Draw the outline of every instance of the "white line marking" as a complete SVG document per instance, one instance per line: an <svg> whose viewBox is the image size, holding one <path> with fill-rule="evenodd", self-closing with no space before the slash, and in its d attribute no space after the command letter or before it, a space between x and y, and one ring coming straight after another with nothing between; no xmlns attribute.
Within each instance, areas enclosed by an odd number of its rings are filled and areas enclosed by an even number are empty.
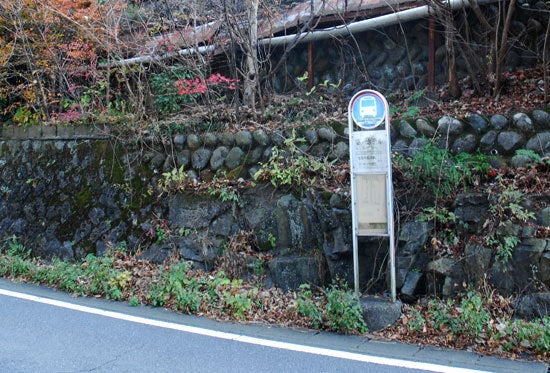
<svg viewBox="0 0 550 373"><path fill-rule="evenodd" d="M12 291L0 289L0 295L2 295L37 302L58 307L102 316L137 323L206 336L256 345L313 354L362 362L413 369L416 369L435 372L454 373L479 373L485 371L454 367L436 364L367 355L362 354L283 342L218 331L197 327L162 321L110 311L103 310L91 307L78 305L70 303Z"/></svg>

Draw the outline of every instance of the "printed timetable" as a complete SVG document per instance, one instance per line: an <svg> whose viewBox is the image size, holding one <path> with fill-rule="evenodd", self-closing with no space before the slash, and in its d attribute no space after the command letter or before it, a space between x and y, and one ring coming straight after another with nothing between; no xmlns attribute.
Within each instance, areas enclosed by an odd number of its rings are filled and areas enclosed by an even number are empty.
<svg viewBox="0 0 550 373"><path fill-rule="evenodd" d="M354 159L352 160L354 167L354 172L359 173L366 173L383 174L387 172L388 158L386 130L378 130L376 131L357 131L352 134L352 145L354 148L352 152Z"/></svg>

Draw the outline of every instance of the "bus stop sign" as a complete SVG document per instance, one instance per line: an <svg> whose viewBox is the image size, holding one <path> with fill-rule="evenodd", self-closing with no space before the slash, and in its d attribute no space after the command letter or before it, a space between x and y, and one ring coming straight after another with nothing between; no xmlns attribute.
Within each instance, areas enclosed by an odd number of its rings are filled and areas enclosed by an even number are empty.
<svg viewBox="0 0 550 373"><path fill-rule="evenodd" d="M358 236L380 236L389 238L389 258L392 301L396 300L395 271L395 259L393 213L393 198L391 160L391 150L389 106L384 96L373 90L361 90L351 98L348 108L348 125L350 140L350 162L352 209L354 273L355 292L359 294L359 273Z"/></svg>
<svg viewBox="0 0 550 373"><path fill-rule="evenodd" d="M363 129L374 129L384 122L386 115L386 106L380 94L374 91L363 91L353 97L350 105L351 113L350 113L354 123Z"/></svg>

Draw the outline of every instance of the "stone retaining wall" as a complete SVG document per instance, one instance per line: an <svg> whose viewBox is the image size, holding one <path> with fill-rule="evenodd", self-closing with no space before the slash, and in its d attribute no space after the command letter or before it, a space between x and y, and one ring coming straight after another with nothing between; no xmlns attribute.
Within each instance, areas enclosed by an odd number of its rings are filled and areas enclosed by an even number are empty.
<svg viewBox="0 0 550 373"><path fill-rule="evenodd" d="M306 141L298 146L301 150L317 157L348 161L349 157L348 132L347 126L338 125L334 128L330 127L307 128L294 131L243 130L236 133L229 132L215 133L177 133L166 143L161 143L153 138L139 139L144 147L139 151L143 156L142 162L149 165L150 170L157 173L166 172L182 166L194 177L208 178L218 172L232 172L234 177L251 178L259 168L259 163L268 161L273 147L284 148L285 139L293 138L302 138ZM526 160L522 157L514 157L516 151L520 149L531 150L543 157L550 155L550 114L543 110L535 110L530 113L516 113L510 116L499 114L487 117L472 113L461 119L445 115L434 122L423 118L413 120L392 121L391 132L392 150L411 157L431 139L438 139L440 147L449 149L454 155L461 152L472 153L478 151L484 154L497 156L502 164L511 161L514 166L520 166ZM8 127L1 129L0 138L14 141L32 140L49 141L64 140L109 139L109 129L103 126L89 127L44 126L24 128L20 127Z"/></svg>
<svg viewBox="0 0 550 373"><path fill-rule="evenodd" d="M351 218L347 194L285 191L275 190L269 185L248 186L247 181L269 157L274 146L282 147L292 132L258 130L233 133L174 134L170 139L134 139L124 143L109 135L109 128L33 127L25 128L2 128L0 146L0 237L16 235L38 255L80 259L88 253L101 254L110 247L125 244L132 250L141 250L145 258L161 261L175 250L198 267L211 268L223 253L230 240L242 231L254 233L256 244L266 256L251 258L243 270L245 275L259 271L267 275L267 282L286 288L293 288L304 282L321 283L337 277L352 279ZM550 146L550 114L538 109L532 113L519 113L509 118L499 115L486 118L471 114L464 122L446 116L433 123L421 118L413 122L400 121L391 126L393 150L412 155L429 136L439 138L442 146L448 146L453 152L474 151L501 155L498 162L519 165L527 161L513 154L516 149L529 149L548 157ZM182 166L188 171L189 183L207 180L222 171L242 186L237 200L225 201L208 194L181 193L174 195L159 192L158 185L164 174ZM419 229L404 226L399 228L399 283L402 293L412 297L421 289L424 262L414 255L424 243L418 236ZM322 126L298 131L295 135L306 139L301 150L323 158L349 161L347 131ZM362 238L360 246L361 279L373 291L383 291L386 287L384 268L386 245L377 239ZM548 262L549 245L533 241L526 230L521 236L523 248L535 243L536 263ZM445 291L444 283L468 277L439 271L434 288ZM511 291L512 287L501 285L504 290ZM549 212L535 211L539 215Z"/></svg>

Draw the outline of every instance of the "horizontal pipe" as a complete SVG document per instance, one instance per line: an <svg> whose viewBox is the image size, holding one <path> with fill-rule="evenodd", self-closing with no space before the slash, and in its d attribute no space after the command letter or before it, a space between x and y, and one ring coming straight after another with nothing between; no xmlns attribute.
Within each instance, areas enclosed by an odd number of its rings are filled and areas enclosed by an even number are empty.
<svg viewBox="0 0 550 373"><path fill-rule="evenodd" d="M425 5L419 7L405 10L365 20L352 23L348 25L338 26L328 28L309 32L262 39L258 41L258 45L268 45L275 46L293 43L307 42L325 39L340 36L350 35L356 33L379 28L426 17L430 14L432 7ZM448 2L452 10L469 6L469 2L465 0L449 0ZM477 0L479 4L489 3L499 0Z"/></svg>
<svg viewBox="0 0 550 373"><path fill-rule="evenodd" d="M99 64L99 68L107 68L125 66L133 64L142 63L150 63L160 61L171 58L193 54L203 54L215 51L215 45L209 45L207 46L193 47L180 50L159 55L147 55L109 62L104 62Z"/></svg>

